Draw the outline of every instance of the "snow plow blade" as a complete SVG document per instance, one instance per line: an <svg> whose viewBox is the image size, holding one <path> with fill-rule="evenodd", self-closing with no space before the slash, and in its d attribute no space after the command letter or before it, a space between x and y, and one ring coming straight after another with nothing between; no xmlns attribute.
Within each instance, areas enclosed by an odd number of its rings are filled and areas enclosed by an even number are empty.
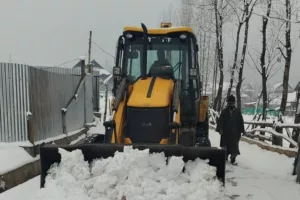
<svg viewBox="0 0 300 200"><path fill-rule="evenodd" d="M80 149L82 152L86 161L91 162L95 159L100 158L104 158L113 157L115 152L118 151L122 152L125 145L120 144L90 144L68 145L63 145L47 144L40 147L40 154L41 174L40 187L44 187L45 183L45 179L50 168L52 164L61 162L61 156L58 151L59 147L60 148L70 151ZM209 159L209 165L216 167L216 175L219 180L225 185L225 150L213 147L185 147L178 145L148 145L131 145L140 150L149 149L150 153L159 152L164 152L166 157L177 156L183 156L183 160L186 162L190 160L194 160L198 158L203 159Z"/></svg>

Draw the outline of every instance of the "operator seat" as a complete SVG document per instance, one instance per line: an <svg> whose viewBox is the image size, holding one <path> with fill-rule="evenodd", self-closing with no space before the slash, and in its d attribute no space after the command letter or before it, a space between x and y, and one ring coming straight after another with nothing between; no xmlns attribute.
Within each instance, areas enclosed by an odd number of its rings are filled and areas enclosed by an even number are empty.
<svg viewBox="0 0 300 200"><path fill-rule="evenodd" d="M153 77L160 77L169 79L173 79L174 81L174 71L170 63L165 57L164 50L157 50L157 58L158 58L152 65L149 71L149 72L148 76Z"/></svg>

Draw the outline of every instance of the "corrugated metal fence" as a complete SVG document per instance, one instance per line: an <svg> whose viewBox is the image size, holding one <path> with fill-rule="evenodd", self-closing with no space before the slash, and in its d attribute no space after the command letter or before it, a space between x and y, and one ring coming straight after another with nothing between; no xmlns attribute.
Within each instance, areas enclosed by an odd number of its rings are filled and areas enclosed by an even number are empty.
<svg viewBox="0 0 300 200"><path fill-rule="evenodd" d="M28 80L28 71L29 67L27 66L16 64L0 63L0 75L1 79L0 84L0 142L24 141L28 140L27 129L27 118L26 114L29 110L29 103Z"/></svg>
<svg viewBox="0 0 300 200"><path fill-rule="evenodd" d="M100 87L99 89L100 77L100 73L97 71L93 71L93 78L92 82L93 94L93 107L94 111L98 112L100 108L99 99L99 93ZM81 69L79 68L65 68L47 67L38 67L47 71L55 73L67 74L71 74L79 76L81 76Z"/></svg>
<svg viewBox="0 0 300 200"><path fill-rule="evenodd" d="M0 63L0 74L1 78L0 85L0 142L13 142L30 140L32 143L46 139L50 137L55 137L63 133L62 110L74 96L81 80L80 70L76 69L52 68L48 68L32 67L24 65ZM83 127L85 123L93 122L93 99L94 91L98 86L93 83L91 75L87 75L84 80L84 89L78 92L76 103L71 106L67 111L66 120L67 128L67 132L77 130Z"/></svg>

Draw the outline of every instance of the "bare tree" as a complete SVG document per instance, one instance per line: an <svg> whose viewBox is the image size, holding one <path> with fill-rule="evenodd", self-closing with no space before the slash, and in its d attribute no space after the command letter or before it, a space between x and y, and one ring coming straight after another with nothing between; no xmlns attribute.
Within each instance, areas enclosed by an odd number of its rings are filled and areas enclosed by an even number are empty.
<svg viewBox="0 0 300 200"><path fill-rule="evenodd" d="M223 0L219 0L220 4L218 4L218 0L214 0L215 21L215 25L216 41L216 46L218 59L218 63L220 72L219 85L217 95L214 101L213 108L215 110L220 111L221 109L221 104L223 88L224 74L223 70L224 66L223 59L223 33L222 35L223 27L223 14L222 12L224 11L223 6Z"/></svg>
<svg viewBox="0 0 300 200"><path fill-rule="evenodd" d="M291 61L292 52L291 45L291 13L292 15L291 1L289 0L285 0L285 9L286 19L287 19L285 23L285 44L282 43L282 45L285 49L286 53L284 55L283 49L282 51L281 47L278 47L282 55L285 60L285 64L283 78L283 89L281 103L280 107L280 111L281 111L283 115L286 109L288 91L289 76Z"/></svg>
<svg viewBox="0 0 300 200"><path fill-rule="evenodd" d="M263 120L266 120L266 110L268 106L269 101L270 101L268 93L267 85L267 81L275 75L281 68L280 61L281 63L281 57L280 53L276 48L278 45L282 34L281 30L283 26L283 23L278 21L273 20L269 22L267 16L270 14L272 6L272 0L267 0L267 10L266 15L263 19L262 38L262 51L260 52L254 49L251 53L249 52L249 56L252 61L254 68L261 75L262 81L263 113ZM257 61L258 56L260 61L258 63ZM268 27L267 29L267 25L269 25Z"/></svg>
<svg viewBox="0 0 300 200"><path fill-rule="evenodd" d="M238 9L240 5L239 4L235 4L235 5L230 4L236 14L238 21L238 25L236 37L236 45L234 59L233 66L231 69L231 74L230 85L228 89L227 95L227 99L231 93L232 88L234 79L234 73L238 65L237 61L238 57L238 53L240 42L240 34L243 24L245 23L244 35L244 39L241 56L241 60L239 64L238 73L238 78L236 90L237 102L237 106L240 110L241 106L241 92L240 92L243 79L243 71L245 59L247 48L248 40L249 22L252 15L253 10L256 4L257 0L244 0L242 4L243 4L243 10Z"/></svg>
<svg viewBox="0 0 300 200"><path fill-rule="evenodd" d="M223 50L223 31L224 23L229 22L232 14L232 9L229 5L229 2L238 2L238 0L181 0L183 5L181 6L182 10L192 7L192 13L189 9L188 14L193 13L193 16L191 18L185 17L185 19L189 19L185 22L180 24L192 26L198 38L200 49L199 53L200 62L201 73L204 81L204 89L206 89L209 78L212 71L210 66L217 64L216 65L218 66L217 71L214 67L213 80L213 86L217 80L219 74L218 89L216 97L213 102L213 108L219 112L221 108L221 104L223 88L224 73L223 71L224 67ZM215 60L215 56L217 59Z"/></svg>
<svg viewBox="0 0 300 200"><path fill-rule="evenodd" d="M200 73L202 78L202 82L204 87L204 94L206 94L209 80L210 80L213 69L211 66L213 66L215 62L215 55L214 48L215 38L213 33L215 33L213 4L208 3L204 0L181 0L181 25L186 25L192 27L196 36L198 40L199 45L199 49Z"/></svg>
<svg viewBox="0 0 300 200"><path fill-rule="evenodd" d="M231 76L230 81L230 83L227 94L227 99L231 93L232 88L233 84L234 74L237 64L238 54L240 42L239 43L240 37L240 35L241 29L245 21L245 17L246 13L244 10L240 15L239 10L235 9L233 9L235 13L238 20L238 24L236 36L236 43L234 57L233 65L230 69ZM231 7L235 8L235 4L234 6L230 4ZM243 16L240 16L241 14Z"/></svg>
<svg viewBox="0 0 300 200"><path fill-rule="evenodd" d="M240 65L238 72L238 81L236 89L237 101L237 106L240 110L241 108L241 92L240 92L243 80L243 72L245 60L245 58L247 50L248 42L249 24L251 16L252 16L253 10L257 2L257 0L249 0L251 1L246 0L245 2L244 0L244 10L246 14L245 23L244 37L244 41L243 45L241 58Z"/></svg>
<svg viewBox="0 0 300 200"><path fill-rule="evenodd" d="M262 87L263 105L263 115L262 113L263 120L266 120L266 115L267 103L267 84L266 86L267 80L267 72L265 58L267 46L267 27L271 10L272 4L272 0L267 0L267 7L266 16L263 16L262 19L262 50L260 58L260 62L262 82Z"/></svg>

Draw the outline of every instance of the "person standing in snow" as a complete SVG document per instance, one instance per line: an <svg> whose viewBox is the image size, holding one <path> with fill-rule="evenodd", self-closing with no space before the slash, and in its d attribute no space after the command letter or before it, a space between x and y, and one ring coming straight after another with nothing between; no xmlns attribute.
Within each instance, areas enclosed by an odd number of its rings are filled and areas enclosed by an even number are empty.
<svg viewBox="0 0 300 200"><path fill-rule="evenodd" d="M219 132L221 136L220 145L221 147L226 149L227 154L226 155L226 159L227 161L230 154L231 156L231 163L234 164L236 160L237 155L240 155L239 147L239 143L241 136L242 133L245 133L243 116L242 115L241 111L235 107L235 97L231 94L227 100L227 107L221 112L217 125L217 132Z"/></svg>

